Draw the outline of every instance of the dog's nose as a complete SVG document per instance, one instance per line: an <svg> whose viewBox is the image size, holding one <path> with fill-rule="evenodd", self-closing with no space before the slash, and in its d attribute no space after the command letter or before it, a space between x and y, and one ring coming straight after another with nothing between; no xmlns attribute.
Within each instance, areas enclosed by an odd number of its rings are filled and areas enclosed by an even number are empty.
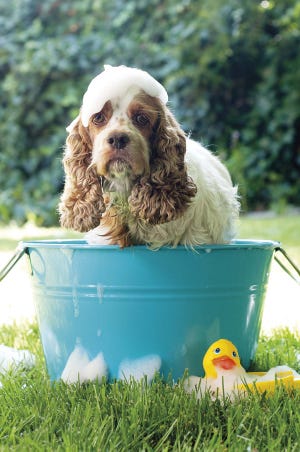
<svg viewBox="0 0 300 452"><path fill-rule="evenodd" d="M120 150L120 149L124 149L129 142L130 140L129 136L125 133L115 133L108 137L107 142L114 148Z"/></svg>

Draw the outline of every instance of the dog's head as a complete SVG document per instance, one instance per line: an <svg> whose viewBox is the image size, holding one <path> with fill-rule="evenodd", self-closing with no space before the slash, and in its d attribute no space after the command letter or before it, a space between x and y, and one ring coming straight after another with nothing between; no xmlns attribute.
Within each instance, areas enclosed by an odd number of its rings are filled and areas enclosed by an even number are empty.
<svg viewBox="0 0 300 452"><path fill-rule="evenodd" d="M84 96L80 114L69 126L64 163L66 175L65 189L61 199L60 210L62 225L81 231L87 231L99 225L100 218L106 207L103 198L102 185L128 203L129 210L134 217L152 224L163 223L177 218L188 205L196 190L194 185L187 175L184 160L186 140L183 132L166 106L167 94L164 88L146 72L122 66L117 68L108 67L91 82Z"/></svg>

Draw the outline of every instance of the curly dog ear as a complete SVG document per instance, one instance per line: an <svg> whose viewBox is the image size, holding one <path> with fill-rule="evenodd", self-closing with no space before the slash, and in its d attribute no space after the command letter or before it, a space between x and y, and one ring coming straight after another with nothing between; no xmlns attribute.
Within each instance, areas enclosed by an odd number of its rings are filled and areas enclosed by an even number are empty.
<svg viewBox="0 0 300 452"><path fill-rule="evenodd" d="M159 122L156 130L153 135L152 144L152 154L150 166L150 174L143 176L134 186L129 199L130 208L132 213L137 217L152 225L165 223L176 219L182 215L189 205L197 190L196 186L192 180L187 174L184 158L186 150L186 139L184 133L169 110L161 103L160 108Z"/></svg>
<svg viewBox="0 0 300 452"><path fill-rule="evenodd" d="M87 129L83 127L80 118L76 122L74 121L69 129L70 133L66 141L66 148L63 162L66 176L64 189L59 206L60 222L63 227L70 228L82 232L88 231L99 225L101 216L105 209L102 193L101 185L95 169L91 164L92 154L92 146Z"/></svg>

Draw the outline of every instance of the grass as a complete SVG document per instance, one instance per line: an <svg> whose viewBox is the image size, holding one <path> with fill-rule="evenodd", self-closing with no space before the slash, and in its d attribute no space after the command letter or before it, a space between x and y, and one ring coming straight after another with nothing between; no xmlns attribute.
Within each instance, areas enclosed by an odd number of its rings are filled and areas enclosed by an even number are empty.
<svg viewBox="0 0 300 452"><path fill-rule="evenodd" d="M81 238L82 234L74 232L62 230L63 229L52 227L54 228L38 228L31 224L27 224L24 228L20 228L14 225L4 227L0 228L0 251L11 251L15 249L21 240L25 241L36 240L58 239L69 238Z"/></svg>
<svg viewBox="0 0 300 452"><path fill-rule="evenodd" d="M1 450L60 451L100 451L104 450L123 451L165 451L174 450L237 451L256 450L263 451L300 450L300 391L288 393L282 388L278 388L274 395L269 397L254 394L233 403L225 400L213 402L207 397L199 401L184 392L181 382L175 386L158 378L149 386L132 381L128 382L77 384L68 386L61 382L51 384L46 374L36 325L19 328L4 327L0 334L0 341L12 346L29 349L37 355L37 366L30 371L21 370L2 377L3 386L0 392L0 438ZM258 346L256 366L262 369L274 364L287 363L299 370L300 335L284 330L275 332L272 338L262 337Z"/></svg>
<svg viewBox="0 0 300 452"><path fill-rule="evenodd" d="M30 349L37 357L37 365L31 370L19 370L0 377L3 386L0 390L0 451L7 451L142 451L191 451L195 450L214 451L300 451L300 391L287 392L284 388L280 388L271 396L252 394L233 403L226 400L213 402L207 396L200 401L184 392L181 382L175 386L157 377L149 387L143 382L90 383L83 385L66 385L62 382L50 383L47 375L38 332L36 325L2 326L0 333L0 342L12 347ZM268 218L242 218L239 237L279 240L291 255L300 262L300 216ZM275 365L287 364L300 372L300 333L285 329L274 331L271 337L261 336L252 370L266 370ZM46 238L62 236L60 230L24 230L5 228L1 231L0 251L12 251L21 238Z"/></svg>
<svg viewBox="0 0 300 452"><path fill-rule="evenodd" d="M281 242L283 248L285 248L296 261L300 264L300 214L287 216L289 215L263 217L250 216L242 217L239 226L239 238L247 238L273 240Z"/></svg>

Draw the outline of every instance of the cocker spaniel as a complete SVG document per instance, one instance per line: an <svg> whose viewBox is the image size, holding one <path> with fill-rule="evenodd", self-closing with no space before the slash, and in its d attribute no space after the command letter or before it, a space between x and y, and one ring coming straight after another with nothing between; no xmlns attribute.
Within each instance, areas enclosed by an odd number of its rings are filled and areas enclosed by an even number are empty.
<svg viewBox="0 0 300 452"><path fill-rule="evenodd" d="M235 236L235 223L239 209L237 190L232 184L228 171L218 158L199 144L187 138L166 105L168 98L165 88L146 72L134 68L105 66L105 70L92 80L84 96L79 116L66 128L69 133L63 162L66 175L65 186L59 206L61 225L81 232L89 231L86 237L89 243L102 244L118 244L122 247L138 244L147 244L154 249L165 245L174 246L181 244L188 246L228 242Z"/></svg>

